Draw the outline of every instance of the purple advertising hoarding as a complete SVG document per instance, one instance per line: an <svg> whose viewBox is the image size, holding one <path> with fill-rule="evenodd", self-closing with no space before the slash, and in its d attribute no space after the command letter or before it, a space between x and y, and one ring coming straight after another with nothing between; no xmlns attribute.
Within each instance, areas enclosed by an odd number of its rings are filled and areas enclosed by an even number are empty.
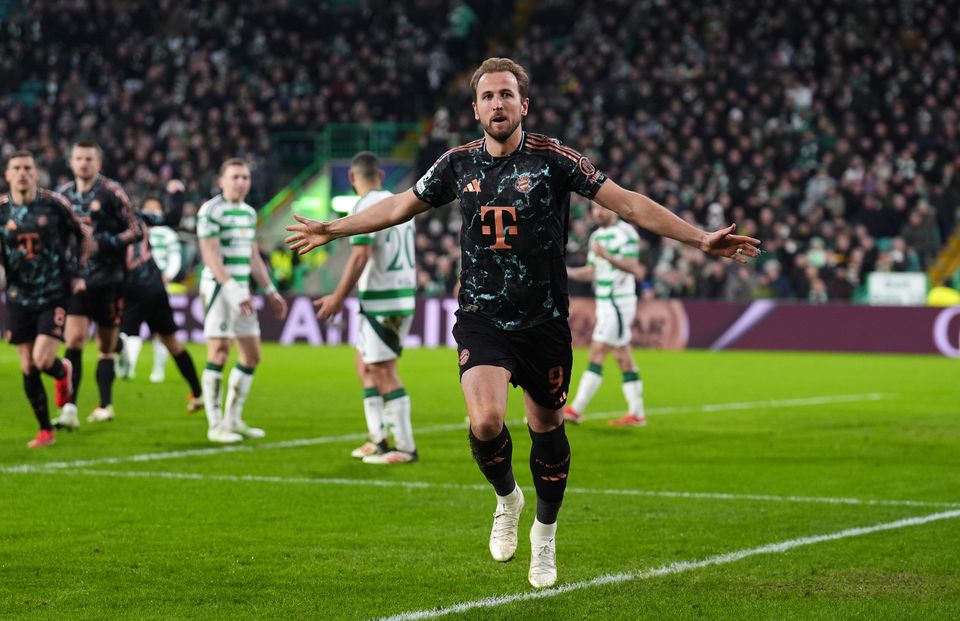
<svg viewBox="0 0 960 621"><path fill-rule="evenodd" d="M907 353L937 354L960 358L960 306L942 308L845 305L816 305L759 300L749 303L728 303L697 301L655 300L640 303L632 325L633 345L644 348L679 349L689 348L714 349ZM358 300L348 298L342 312L330 322L321 323L316 319L311 300L308 296L292 296L287 298L291 309L285 321L279 322L263 304L262 298L256 297L264 340L288 344L300 342L316 345L354 344L360 319ZM451 347L455 345L451 333L457 307L456 299L417 299L417 310L411 332L405 343L406 347ZM170 296L181 339L202 342L203 309L199 296ZM589 343L594 321L594 301L590 298L572 298L570 320L575 346L585 346Z"/></svg>

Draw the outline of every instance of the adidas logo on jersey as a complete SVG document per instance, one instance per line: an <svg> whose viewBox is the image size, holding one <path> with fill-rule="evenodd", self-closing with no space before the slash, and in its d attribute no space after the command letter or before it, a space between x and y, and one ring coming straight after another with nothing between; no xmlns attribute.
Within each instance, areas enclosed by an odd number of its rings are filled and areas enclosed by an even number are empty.
<svg viewBox="0 0 960 621"><path fill-rule="evenodd" d="M472 192L475 193L480 193L480 184L477 179L473 179L463 190L464 193Z"/></svg>

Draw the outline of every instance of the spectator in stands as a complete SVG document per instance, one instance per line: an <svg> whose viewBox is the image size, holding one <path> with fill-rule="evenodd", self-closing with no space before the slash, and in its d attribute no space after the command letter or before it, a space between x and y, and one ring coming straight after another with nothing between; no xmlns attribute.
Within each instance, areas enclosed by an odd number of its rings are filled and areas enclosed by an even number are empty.
<svg viewBox="0 0 960 621"><path fill-rule="evenodd" d="M793 257L802 253L818 268L846 259L848 275L861 284L873 269L910 269L914 263L878 253L900 235L924 270L954 231L960 206L960 81L957 68L960 24L954 4L919 0L894 6L825 0L814 4L716 0L640 3L627 0L554 0L533 4L530 14L514 10L514 1L431 0L379 5L375 12L366 3L334 3L333 7L281 0L234 4L203 0L184 5L137 0L121 3L38 0L14 3L0 36L0 77L17 88L0 96L0 153L29 147L54 186L68 174L62 155L75 137L95 131L105 149L105 164L136 198L176 177L188 179L188 207L211 195L217 162L238 155L252 164L255 204L260 205L285 181L278 162L287 146L276 137L282 132L321 132L330 122L420 121L434 114L424 151L434 153L459 132L475 132L469 90L448 93L439 87L462 68L471 45L494 41L503 22L526 24L507 52L531 68L536 105L525 124L531 130L564 137L608 173L707 228L732 219L746 232L771 228L777 229L776 258L785 266L798 298L804 298L792 275ZM678 273L651 284L659 295L703 295L702 268L653 242L647 266L663 265ZM429 237L430 262L420 264L433 275L447 239L455 240L460 224L453 210L438 210L416 226ZM571 261L590 231L574 221L570 227ZM940 235L928 236L930 216L923 216L919 231L911 214L925 203ZM44 55L33 54L32 36L45 40ZM857 270L848 263L859 248L864 251ZM436 158L424 153L415 176ZM846 231L850 248L836 248Z"/></svg>

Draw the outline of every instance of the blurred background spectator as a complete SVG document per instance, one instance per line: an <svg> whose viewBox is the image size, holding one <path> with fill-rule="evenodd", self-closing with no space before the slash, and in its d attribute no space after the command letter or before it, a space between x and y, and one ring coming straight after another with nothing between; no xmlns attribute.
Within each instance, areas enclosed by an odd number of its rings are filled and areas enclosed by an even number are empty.
<svg viewBox="0 0 960 621"><path fill-rule="evenodd" d="M547 0L521 3L448 0L301 2L281 0L237 4L200 0L186 5L170 1L36 0L0 4L0 152L27 147L35 152L51 186L68 175L64 155L71 140L95 137L106 148L105 169L138 198L173 177L187 180L189 204L183 227L188 230L197 203L213 193L218 163L230 155L247 158L255 174L251 202L259 206L287 181L271 142L281 131L317 132L330 122L417 121L425 127L413 174L420 175L445 149L480 135L470 106L469 77L479 58L507 54L525 65L532 75L531 106L524 128L555 136L587 155L620 184L651 196L691 222L710 230L734 221L742 232L763 238L764 256L746 268L718 262L650 235L640 258L648 268L644 296L746 300L763 297L821 302L854 299L871 271L927 270L955 228L960 200L960 97L957 55L960 42L960 4L921 0L854 3L837 0L675 0ZM459 262L457 209L433 209L418 220L417 248L423 295L449 295L455 288ZM570 263L583 263L589 231L584 202L574 198L568 252Z"/></svg>

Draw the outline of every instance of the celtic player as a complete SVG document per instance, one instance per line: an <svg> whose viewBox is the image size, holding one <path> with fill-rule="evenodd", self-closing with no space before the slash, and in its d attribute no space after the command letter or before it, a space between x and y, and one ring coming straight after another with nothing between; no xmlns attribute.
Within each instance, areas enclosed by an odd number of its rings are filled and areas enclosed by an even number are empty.
<svg viewBox="0 0 960 621"><path fill-rule="evenodd" d="M410 401L397 372L397 360L401 354L403 340L409 332L414 312L416 276L414 249L415 226L411 220L378 232L350 237L352 251L338 285L332 293L315 301L318 319L325 320L339 312L345 298L359 281L359 295L362 317L357 340L358 358L357 369L364 387L363 407L370 439L350 454L368 464L396 464L416 461L418 457L413 438ZM353 158L349 172L351 185L360 197L350 214L355 214L393 194L381 188L383 175L377 155L362 151ZM392 429L396 446L391 450L387 444L387 429Z"/></svg>
<svg viewBox="0 0 960 621"><path fill-rule="evenodd" d="M243 201L250 189L251 179L250 169L244 160L235 158L225 161L221 167L218 181L222 193L202 205L198 213L197 233L204 266L201 277L200 294L205 308L204 335L207 340L207 363L201 377L202 391L209 426L208 437L210 441L224 443L238 442L245 438L260 438L266 434L262 429L248 426L242 419L242 409L252 384L254 371L260 359L260 330L251 295L250 277L265 289L266 295L276 315L283 320L288 307L273 285L255 239L256 211ZM238 361L229 375L226 405L221 408L223 371L234 339L238 347Z"/></svg>
<svg viewBox="0 0 960 621"><path fill-rule="evenodd" d="M632 325L637 309L636 280L644 276L644 267L638 262L639 236L633 226L619 219L615 213L592 202L590 215L600 226L590 236L587 266L566 268L570 280L594 283L596 303L596 321L589 353L589 366L581 377L573 403L564 410L565 420L575 423L581 423L583 413L600 386L603 362L607 354L612 352L622 372L624 393L628 406L626 415L610 423L615 426L642 426L646 424L643 406L642 385L630 345Z"/></svg>

